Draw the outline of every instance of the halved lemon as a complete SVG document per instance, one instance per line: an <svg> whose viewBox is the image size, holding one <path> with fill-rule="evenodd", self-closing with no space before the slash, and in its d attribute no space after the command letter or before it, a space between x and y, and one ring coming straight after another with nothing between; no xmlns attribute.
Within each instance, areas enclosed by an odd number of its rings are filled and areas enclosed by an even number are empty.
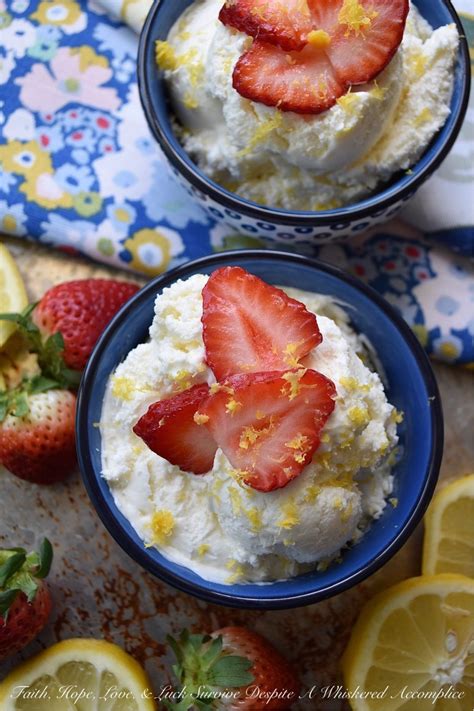
<svg viewBox="0 0 474 711"><path fill-rule="evenodd" d="M435 576L424 576L407 580L376 596L363 609L355 625L342 661L345 684L351 697L350 701L353 711L465 711L474 708L474 580L461 575L443 574Z"/></svg>
<svg viewBox="0 0 474 711"><path fill-rule="evenodd" d="M443 488L434 498L425 517L425 529L422 564L422 574L434 574L446 572L458 573L474 578L474 475L468 475Z"/></svg>
<svg viewBox="0 0 474 711"><path fill-rule="evenodd" d="M116 645L97 639L71 639L56 644L16 668L0 685L0 710L5 711L154 711L156 707L152 697L151 686L144 671L137 661Z"/></svg>
<svg viewBox="0 0 474 711"><path fill-rule="evenodd" d="M18 268L12 256L4 244L0 243L0 313L15 312L20 312L28 305L28 299L24 283ZM15 324L5 321L0 321L0 348L3 346L15 329Z"/></svg>

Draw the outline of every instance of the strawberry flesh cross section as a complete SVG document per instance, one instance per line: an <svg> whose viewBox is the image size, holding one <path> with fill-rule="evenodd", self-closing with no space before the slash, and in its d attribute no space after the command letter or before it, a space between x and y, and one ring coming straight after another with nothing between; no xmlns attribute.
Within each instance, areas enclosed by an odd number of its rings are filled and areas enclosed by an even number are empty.
<svg viewBox="0 0 474 711"><path fill-rule="evenodd" d="M283 372L271 372L234 375L216 387L214 392L200 405L197 415L234 468L238 479L257 490L267 492L284 487L301 473L303 469L311 460L320 443L321 432L335 406L336 389L333 383L323 375L315 371L302 368Z"/></svg>
<svg viewBox="0 0 474 711"><path fill-rule="evenodd" d="M302 303L291 298L280 289L270 285L239 267L225 267L212 273L202 292L203 304L203 336L207 362L218 381L234 374L288 369L299 365L299 360L321 343L322 339L315 315L308 311Z"/></svg>
<svg viewBox="0 0 474 711"><path fill-rule="evenodd" d="M220 21L254 37L253 45L239 58L233 73L233 86L243 97L286 111L309 114L317 114L327 110L351 87L371 81L384 69L393 57L402 41L409 7L409 0L282 0L228 0L219 14Z"/></svg>
<svg viewBox="0 0 474 711"><path fill-rule="evenodd" d="M255 38L275 44L286 50L298 50L303 48L307 42L307 35L313 29L311 14L306 0L227 0L221 10L219 16L220 22L233 27Z"/></svg>
<svg viewBox="0 0 474 711"><path fill-rule="evenodd" d="M215 441L205 428L199 426L194 417L199 406L209 393L209 388L207 384L193 386L193 387L176 395L152 404L136 424L133 429L134 433L142 439L151 450L171 463L180 467L182 471L198 474L206 474L212 467L217 447Z"/></svg>

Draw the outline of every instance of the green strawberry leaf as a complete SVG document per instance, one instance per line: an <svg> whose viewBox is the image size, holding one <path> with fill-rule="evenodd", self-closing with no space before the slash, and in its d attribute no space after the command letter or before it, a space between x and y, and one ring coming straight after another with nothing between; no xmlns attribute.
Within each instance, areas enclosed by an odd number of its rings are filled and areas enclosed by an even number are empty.
<svg viewBox="0 0 474 711"><path fill-rule="evenodd" d="M217 660L209 671L208 676L208 683L213 686L217 686L225 688L247 686L254 681L254 677L249 671L252 666L252 662L248 659L243 657L232 655L226 655Z"/></svg>
<svg viewBox="0 0 474 711"><path fill-rule="evenodd" d="M53 550L52 546L50 542L47 538L44 538L40 546L39 553L39 567L35 574L37 578L43 579L48 576L51 567L53 556Z"/></svg>
<svg viewBox="0 0 474 711"><path fill-rule="evenodd" d="M74 390L78 388L82 373L67 368L63 359L64 341L62 334L57 332L48 337L44 340L40 330L32 320L31 315L37 304L30 304L21 314L0 314L0 319L11 321L17 324L26 341L26 345L31 352L37 354L39 366L44 377L55 381L59 387Z"/></svg>
<svg viewBox="0 0 474 711"><path fill-rule="evenodd" d="M52 389L60 388L60 384L58 381L51 378L48 378L42 375L35 375L29 382L28 386L28 390L29 394L37 394L45 392Z"/></svg>
<svg viewBox="0 0 474 711"><path fill-rule="evenodd" d="M10 578L8 585L9 589L18 589L26 595L28 602L33 602L39 587L39 583L28 570L21 570Z"/></svg>
<svg viewBox="0 0 474 711"><path fill-rule="evenodd" d="M2 391L0 394L0 423L3 422L6 417L8 413L9 399L8 395L6 392Z"/></svg>
<svg viewBox="0 0 474 711"><path fill-rule="evenodd" d="M17 417L21 418L28 414L29 410L28 397L25 391L19 391L15 396L13 400L12 407L12 414Z"/></svg>
<svg viewBox="0 0 474 711"><path fill-rule="evenodd" d="M12 589L14 590L8 590L0 593L0 616L2 616L5 625L7 620L9 610L11 606L16 598L20 590Z"/></svg>
<svg viewBox="0 0 474 711"><path fill-rule="evenodd" d="M11 576L19 570L23 565L26 560L26 556L24 552L17 552L10 555L0 567L0 588L4 587Z"/></svg>
<svg viewBox="0 0 474 711"><path fill-rule="evenodd" d="M223 640L221 634L218 637L212 640L207 649L201 657L203 665L209 668L219 657L222 651L223 645Z"/></svg>

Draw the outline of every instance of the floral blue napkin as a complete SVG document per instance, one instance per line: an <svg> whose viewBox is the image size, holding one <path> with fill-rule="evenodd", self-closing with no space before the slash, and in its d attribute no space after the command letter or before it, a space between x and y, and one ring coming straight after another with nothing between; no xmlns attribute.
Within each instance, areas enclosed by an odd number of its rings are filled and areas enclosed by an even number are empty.
<svg viewBox="0 0 474 711"><path fill-rule="evenodd" d="M196 257L230 248L265 247L258 238L233 234L228 227L211 221L174 181L149 132L139 102L135 73L137 34L147 13L151 0L40 0L0 0L0 231L52 245L73 254L79 252L100 261L134 270L151 276ZM444 361L465 364L474 363L474 276L467 256L474 252L474 202L470 196L474 174L473 103L462 136L448 160L410 205L402 219L352 242L315 248L310 254L341 265L371 284L400 310L429 352ZM465 15L466 31L473 38L474 18ZM458 7L470 0L458 0Z"/></svg>

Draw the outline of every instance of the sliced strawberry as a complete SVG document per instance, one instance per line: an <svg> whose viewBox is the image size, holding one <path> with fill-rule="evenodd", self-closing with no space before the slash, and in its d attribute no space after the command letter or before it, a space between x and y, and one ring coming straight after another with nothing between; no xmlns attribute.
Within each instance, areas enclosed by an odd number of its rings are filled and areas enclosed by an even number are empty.
<svg viewBox="0 0 474 711"><path fill-rule="evenodd" d="M206 350L206 359L218 381L237 373L243 373L286 369L298 366L298 361L323 341L315 315L309 312L303 304L289 297L281 290L270 285L239 267L226 267L213 272L203 290L203 337Z"/></svg>
<svg viewBox="0 0 474 711"><path fill-rule="evenodd" d="M331 40L325 50L340 82L352 85L366 83L376 77L392 59L402 40L409 7L409 0L307 0L314 22L314 26L327 32Z"/></svg>
<svg viewBox="0 0 474 711"><path fill-rule="evenodd" d="M207 384L198 385L167 399L162 400L151 405L148 410L139 420L132 430L142 439L151 450L173 464L178 466L184 471L196 474L206 474L212 467L217 447L209 432L194 420L194 416L200 404L209 394L209 388Z"/></svg>
<svg viewBox="0 0 474 711"><path fill-rule="evenodd" d="M307 42L307 35L313 28L311 15L306 0L227 0L220 12L219 17L220 21L256 38L275 44L286 50L295 50L302 49Z"/></svg>
<svg viewBox="0 0 474 711"><path fill-rule="evenodd" d="M282 110L305 114L318 114L332 107L340 96L347 92L348 84L339 81L325 52L321 49L308 44L301 52L286 52L279 47L256 39L247 52L240 57L233 71L233 87L245 98Z"/></svg>
<svg viewBox="0 0 474 711"><path fill-rule="evenodd" d="M210 433L245 483L258 490L266 492L283 487L300 474L303 469L311 460L320 442L320 433L335 405L336 390L333 383L320 373L302 368L284 372L241 374L230 377L221 385L219 390L202 403L198 412Z"/></svg>

